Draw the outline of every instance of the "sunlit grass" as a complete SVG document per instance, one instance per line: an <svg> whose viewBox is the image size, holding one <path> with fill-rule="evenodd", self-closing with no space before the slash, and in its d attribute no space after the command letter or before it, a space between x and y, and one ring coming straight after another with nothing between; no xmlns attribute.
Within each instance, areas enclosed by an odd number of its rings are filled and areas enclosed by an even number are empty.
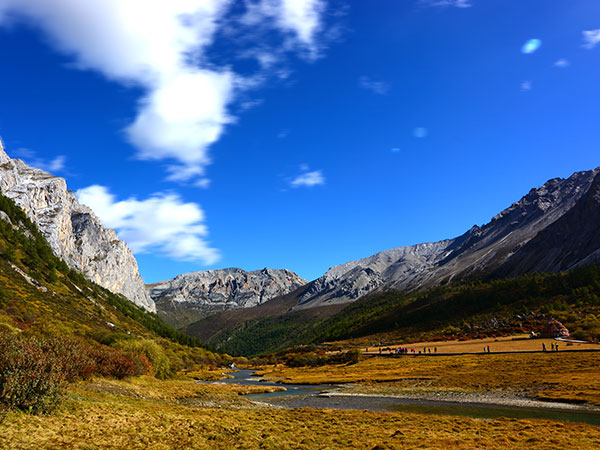
<svg viewBox="0 0 600 450"><path fill-rule="evenodd" d="M264 367L259 373L269 379L290 383L358 383L373 386L372 392L380 388L389 391L441 391L452 390L476 392L503 392L534 397L584 401L600 404L600 353L558 353L437 356L408 356L396 358L368 357L353 365L331 365L319 367L291 368L283 365Z"/></svg>
<svg viewBox="0 0 600 450"><path fill-rule="evenodd" d="M263 388L200 384L184 380L160 381L145 376L128 382L100 380L73 385L69 391L69 400L61 410L50 416L33 416L22 413L10 413L0 427L0 448L19 450L24 449L259 449L355 449L448 448L466 449L481 448L510 449L516 448L545 449L558 447L584 449L598 448L600 444L600 428L584 424L565 424L551 421L502 419L490 420L397 413L300 409L293 410L265 408L255 405L238 393L242 390Z"/></svg>

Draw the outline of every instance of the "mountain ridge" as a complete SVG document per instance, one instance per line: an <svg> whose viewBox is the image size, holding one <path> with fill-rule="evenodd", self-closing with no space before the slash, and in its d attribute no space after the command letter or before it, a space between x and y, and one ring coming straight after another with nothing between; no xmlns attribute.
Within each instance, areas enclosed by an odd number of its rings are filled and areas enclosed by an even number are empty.
<svg viewBox="0 0 600 450"><path fill-rule="evenodd" d="M134 256L125 242L121 241L113 230L104 227L92 210L79 202L75 194L67 188L66 180L29 166L21 160L10 158L0 142L0 191L15 202L37 226L51 247L55 255L64 260L69 267L81 273L87 278L115 293L121 294L134 303L152 312L156 311L154 303L147 293Z"/></svg>
<svg viewBox="0 0 600 450"><path fill-rule="evenodd" d="M296 309L340 303L349 303L371 293L391 290L407 291L426 288L474 276L481 276L493 273L540 232L567 214L588 191L600 173L600 167L592 170L577 172L567 178L553 178L540 187L532 189L518 201L502 211L482 226L474 226L462 235L452 239L385 250L365 258L332 267L325 274L314 281L312 286L298 299ZM538 266L539 271L552 271L552 267Z"/></svg>
<svg viewBox="0 0 600 450"><path fill-rule="evenodd" d="M288 293L307 284L307 281L287 269L272 269L266 268L249 272L238 268L225 268L181 274L172 279L146 285L149 295L155 302L159 315L166 321L174 326L183 326L216 312L227 310L257 306L271 299Z"/></svg>

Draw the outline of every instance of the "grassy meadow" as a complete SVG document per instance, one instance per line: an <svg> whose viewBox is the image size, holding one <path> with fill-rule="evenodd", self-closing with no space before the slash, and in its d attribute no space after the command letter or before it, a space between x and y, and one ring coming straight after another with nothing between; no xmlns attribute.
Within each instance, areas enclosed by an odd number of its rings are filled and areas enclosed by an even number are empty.
<svg viewBox="0 0 600 450"><path fill-rule="evenodd" d="M258 373L270 380L296 384L347 383L357 384L355 391L390 395L408 393L412 394L438 392L499 393L542 399L560 399L572 402L588 402L600 405L600 353L589 353L547 352L549 353L433 356L363 357L357 364L343 365L326 365L318 367L291 367L284 365L264 366Z"/></svg>
<svg viewBox="0 0 600 450"><path fill-rule="evenodd" d="M239 395L258 388L200 384L187 380L160 381L147 376L126 381L95 379L70 385L64 406L51 415L32 416L22 412L9 412L0 426L0 449L121 449L301 449L305 448L336 449L395 449L416 448L439 449L453 448L460 449L486 448L505 449L527 448L532 449L566 448L591 449L600 447L600 428L584 424L564 423L542 420L523 420L505 419L489 420L413 414L339 410L293 409L275 409L255 404Z"/></svg>

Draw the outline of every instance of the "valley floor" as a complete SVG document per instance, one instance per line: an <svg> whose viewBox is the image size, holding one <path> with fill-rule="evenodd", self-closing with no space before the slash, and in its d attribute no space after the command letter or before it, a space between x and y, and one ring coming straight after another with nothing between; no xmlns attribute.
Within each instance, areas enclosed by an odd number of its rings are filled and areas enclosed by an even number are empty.
<svg viewBox="0 0 600 450"><path fill-rule="evenodd" d="M433 396L439 400L446 399L453 401L472 401L478 397L484 402L495 402L509 404L511 400L531 400L558 401L574 404L587 404L600 406L600 352L559 352L444 355L432 356L406 355L395 357L376 356L364 357L356 364L341 366L301 367L293 368L282 365L262 367L258 373L268 380L299 384L352 383L351 387L344 390L343 394L391 395L400 397L429 399Z"/></svg>
<svg viewBox="0 0 600 450"><path fill-rule="evenodd" d="M197 383L191 380L159 381L145 376L127 381L97 379L70 385L64 407L50 415L34 416L19 412L8 413L0 427L0 448L13 450L36 449L305 449L388 449L421 448L433 449L454 448L534 449L567 448L587 449L600 448L600 427L586 424L537 419L488 419L412 413L302 408L283 409L252 401L240 394L270 391L279 387ZM396 396L423 396L440 393L452 396L486 395L562 401L600 405L600 353L557 353L468 355L404 358L364 357L357 364L296 368L277 366L262 367L264 377L291 383L354 383L344 393Z"/></svg>
<svg viewBox="0 0 600 450"><path fill-rule="evenodd" d="M71 386L64 409L47 416L34 416L22 413L9 413L0 427L0 449L185 449L323 449L392 449L415 448L441 449L446 448L469 449L478 448L513 449L520 448L536 449L563 448L591 449L600 447L600 428L591 425L540 420L525 420L505 419L490 420L414 414L320 409L276 409L254 403L239 394L264 389L245 386L200 384L192 381L158 381L142 377L131 381L94 380Z"/></svg>

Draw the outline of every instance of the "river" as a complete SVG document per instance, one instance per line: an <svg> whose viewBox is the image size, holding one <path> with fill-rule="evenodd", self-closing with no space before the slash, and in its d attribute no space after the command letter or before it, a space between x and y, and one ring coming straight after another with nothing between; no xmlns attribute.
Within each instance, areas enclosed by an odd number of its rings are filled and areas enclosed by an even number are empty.
<svg viewBox="0 0 600 450"><path fill-rule="evenodd" d="M381 411L393 411L411 413L464 416L489 419L503 417L521 419L529 418L548 419L566 422L581 422L600 426L600 409L593 410L569 405L563 407L548 402L547 407L536 407L503 405L487 403L439 400L410 399L382 396L344 395L344 385L325 384L319 385L283 384L259 380L254 374L254 370L239 370L229 374L234 377L215 382L248 385L285 387L287 390L270 393L246 395L249 399L281 407L292 408L308 407L313 408L346 409Z"/></svg>

